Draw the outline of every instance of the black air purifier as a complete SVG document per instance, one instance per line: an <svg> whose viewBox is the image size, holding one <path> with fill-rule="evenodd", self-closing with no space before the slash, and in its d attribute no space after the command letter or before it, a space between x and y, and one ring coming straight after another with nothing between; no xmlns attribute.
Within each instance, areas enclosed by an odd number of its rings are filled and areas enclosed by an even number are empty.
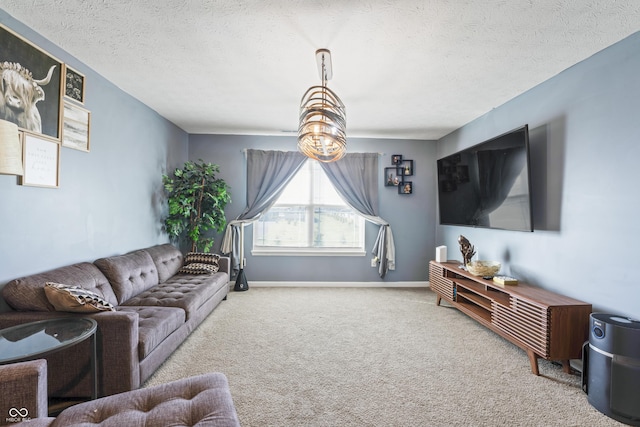
<svg viewBox="0 0 640 427"><path fill-rule="evenodd" d="M592 313L590 317L590 326L589 341L583 345L583 361L582 384L583 390L588 394L588 402L602 413L616 420L629 425L640 426L640 321L630 319L612 314Z"/></svg>

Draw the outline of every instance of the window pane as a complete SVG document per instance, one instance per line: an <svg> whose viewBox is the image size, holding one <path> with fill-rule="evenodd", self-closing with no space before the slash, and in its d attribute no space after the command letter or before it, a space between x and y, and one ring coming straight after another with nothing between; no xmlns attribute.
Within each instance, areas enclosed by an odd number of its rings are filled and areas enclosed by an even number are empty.
<svg viewBox="0 0 640 427"><path fill-rule="evenodd" d="M343 202L317 161L307 161L297 174L290 182L274 206L254 224L254 247L276 252L280 249L295 251L299 248L310 249L318 248L318 252L336 250L364 251L364 220Z"/></svg>
<svg viewBox="0 0 640 427"><path fill-rule="evenodd" d="M307 209L302 206L287 207L283 206L274 206L258 221L254 225L255 244L261 246L290 247L308 247L309 223Z"/></svg>
<svg viewBox="0 0 640 427"><path fill-rule="evenodd" d="M310 193L311 189L310 184L311 176L310 163L312 162L307 161L304 166L300 169L296 175L289 183L275 204L297 204L299 205L308 204L310 200Z"/></svg>
<svg viewBox="0 0 640 427"><path fill-rule="evenodd" d="M345 204L324 172L318 162L313 162L314 171L313 193L314 197L313 204L334 205L345 205Z"/></svg>
<svg viewBox="0 0 640 427"><path fill-rule="evenodd" d="M349 207L315 207L314 212L314 247L357 248L361 246L360 237L361 236L360 227L362 223L357 215Z"/></svg>

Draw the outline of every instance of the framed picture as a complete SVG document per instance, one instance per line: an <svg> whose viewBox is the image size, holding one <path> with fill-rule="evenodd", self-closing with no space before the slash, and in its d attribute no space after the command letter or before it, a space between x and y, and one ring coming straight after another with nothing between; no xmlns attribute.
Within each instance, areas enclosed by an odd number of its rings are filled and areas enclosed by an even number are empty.
<svg viewBox="0 0 640 427"><path fill-rule="evenodd" d="M401 194L412 194L413 190L412 182L410 181L401 181L398 186L398 193Z"/></svg>
<svg viewBox="0 0 640 427"><path fill-rule="evenodd" d="M61 136L62 101L62 83L63 63L0 24L0 46L2 46L2 58L0 58L0 72L3 76L3 94L5 100L0 107L0 118L15 123L22 130L44 135L59 140Z"/></svg>
<svg viewBox="0 0 640 427"><path fill-rule="evenodd" d="M401 167L402 169L402 175L405 176L412 176L414 173L414 164L413 160L403 160Z"/></svg>
<svg viewBox="0 0 640 427"><path fill-rule="evenodd" d="M468 166L466 165L457 165L456 168L456 182L459 183L464 183L469 182L469 175Z"/></svg>
<svg viewBox="0 0 640 427"><path fill-rule="evenodd" d="M59 187L59 173L60 145L58 141L52 138L24 131L23 140L24 173L20 184L28 186L35 186L55 188Z"/></svg>
<svg viewBox="0 0 640 427"><path fill-rule="evenodd" d="M400 165L402 162L402 155L397 154L393 154L391 158L391 164L394 165Z"/></svg>
<svg viewBox="0 0 640 427"><path fill-rule="evenodd" d="M443 192L452 192L457 190L457 186L456 182L452 179L448 179L440 182L441 190Z"/></svg>
<svg viewBox="0 0 640 427"><path fill-rule="evenodd" d="M63 146L87 152L89 152L90 122L90 112L70 102L64 101L62 142Z"/></svg>
<svg viewBox="0 0 640 427"><path fill-rule="evenodd" d="M402 177L401 168L397 167L386 167L385 170L385 186L397 186L402 181Z"/></svg>
<svg viewBox="0 0 640 427"><path fill-rule="evenodd" d="M69 99L71 99L84 105L85 85L85 76L68 66L69 65L64 64L64 82L65 80L64 89L64 96Z"/></svg>

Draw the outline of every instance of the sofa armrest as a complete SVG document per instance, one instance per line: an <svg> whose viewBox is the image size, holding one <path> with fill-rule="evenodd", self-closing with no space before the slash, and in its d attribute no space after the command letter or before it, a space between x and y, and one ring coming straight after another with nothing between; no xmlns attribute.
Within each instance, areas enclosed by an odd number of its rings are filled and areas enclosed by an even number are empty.
<svg viewBox="0 0 640 427"><path fill-rule="evenodd" d="M0 329L28 322L71 316L93 318L98 324L96 335L98 382L98 395L103 396L139 388L140 384L140 373L138 353L139 329L139 319L137 313L125 311L109 311L92 314L84 314L57 312L24 312L13 311L0 313ZM91 382L87 371L83 371L83 367L89 368L90 350L89 342L85 341L75 346L46 356L49 366L49 397L91 396ZM68 374L76 370L80 378Z"/></svg>
<svg viewBox="0 0 640 427"><path fill-rule="evenodd" d="M17 422L31 418L47 417L48 413L47 384L47 362L43 359L14 363L0 366L0 403L0 425L13 424Z"/></svg>
<svg viewBox="0 0 640 427"><path fill-rule="evenodd" d="M91 316L98 324L98 333L97 347L99 367L99 395L104 396L140 388L140 371L138 350L139 334L139 318L137 313L122 311L115 312L101 312Z"/></svg>
<svg viewBox="0 0 640 427"><path fill-rule="evenodd" d="M218 272L225 272L231 276L230 273L230 257L227 257L221 256L219 260L218 261L219 268Z"/></svg>

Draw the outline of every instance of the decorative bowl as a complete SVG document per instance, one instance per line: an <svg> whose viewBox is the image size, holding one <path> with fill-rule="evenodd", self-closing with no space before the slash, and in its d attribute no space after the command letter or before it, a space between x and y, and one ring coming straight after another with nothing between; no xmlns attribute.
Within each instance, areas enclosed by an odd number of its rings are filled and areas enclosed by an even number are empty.
<svg viewBox="0 0 640 427"><path fill-rule="evenodd" d="M466 269L474 276L489 277L493 277L500 270L501 266L500 262L490 261L474 261L467 263Z"/></svg>

